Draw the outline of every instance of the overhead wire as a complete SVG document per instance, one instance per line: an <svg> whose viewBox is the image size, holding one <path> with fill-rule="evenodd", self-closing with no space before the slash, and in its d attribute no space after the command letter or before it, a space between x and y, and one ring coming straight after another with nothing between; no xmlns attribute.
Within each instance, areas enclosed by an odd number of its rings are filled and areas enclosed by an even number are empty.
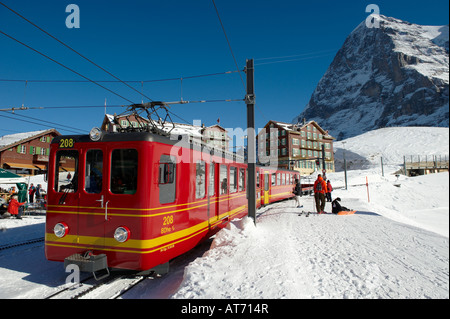
<svg viewBox="0 0 450 319"><path fill-rule="evenodd" d="M231 44L228 37L226 32L217 7L214 0L212 0L213 5L214 7L219 21L223 32L225 37L228 44L228 46L232 56L237 70L239 71L239 67L235 56L231 46ZM239 74L244 88L244 91L246 91L246 86L245 84L242 76L240 72Z"/></svg>
<svg viewBox="0 0 450 319"><path fill-rule="evenodd" d="M239 70L239 67L236 58L232 49L231 44L228 37L218 9L215 3L215 0L211 0L213 4L224 35L228 44L228 46L232 56L237 70ZM241 81L243 85L245 93L247 92L247 88L242 76L241 73L239 73ZM264 114L260 109L257 104L258 103L255 103L255 107L266 120L267 120L266 116Z"/></svg>
<svg viewBox="0 0 450 319"><path fill-rule="evenodd" d="M80 73L61 63L56 60L37 50L10 35L0 30L0 33L20 44L37 53L42 56L59 65L77 75L102 88L119 97L123 99L132 104L134 104L134 102L113 91L106 87L85 76Z"/></svg>
<svg viewBox="0 0 450 319"><path fill-rule="evenodd" d="M80 53L31 21L19 13L0 1L0 4L18 16L38 29L87 61L116 79L116 81L95 81L87 77L58 61L10 35L0 30L0 33L40 55L79 76L85 79L85 81L79 80L18 80L0 79L3 82L25 82L25 86L30 82L66 82L70 83L83 82L89 82L94 84L123 99L131 104L134 104L134 102L120 94L100 84L100 82L108 83L119 82L124 84L141 95L152 101L153 100L142 92L141 92L126 83L143 83L164 81L181 80L177 78L162 79L142 81L124 81ZM190 79L211 76L234 73L238 72L245 89L245 85L241 74L242 70L239 69L236 59L232 50L231 45L222 22L217 8L213 0L212 0L218 17L227 41L237 69L236 71L232 71L186 76L181 79ZM194 103L223 102L240 101L228 99L229 100L212 100L190 101L183 101L179 104ZM68 106L66 107L44 107L34 108L32 109L55 108L86 108L90 106ZM189 124L189 122L172 112L168 110L166 111ZM30 109L29 107L25 108L23 104L21 109ZM33 122L23 120L23 121L37 124ZM54 123L47 121L43 121L49 123ZM34 118L29 117L32 119L39 120ZM7 117L5 115L0 116Z"/></svg>
<svg viewBox="0 0 450 319"><path fill-rule="evenodd" d="M58 125L56 126L43 125L42 122L47 122L49 121L44 121L40 119L34 119L40 122L36 122L28 120L23 119L19 119L15 117L6 115L0 114L0 117L2 117L28 123L42 126L47 127L53 127L51 128L59 127L60 130L63 130L79 134L80 132L84 132L82 133L86 132L77 128L76 131L71 129L64 128L62 127L65 125L54 123Z"/></svg>
<svg viewBox="0 0 450 319"><path fill-rule="evenodd" d="M110 72L94 62L93 61L82 54L54 36L31 21L22 15L6 5L2 2L0 0L0 4L15 14L35 27L64 46L84 59L95 66L108 74L117 80L141 95L143 95L152 102L152 99L140 92L136 89L125 82Z"/></svg>

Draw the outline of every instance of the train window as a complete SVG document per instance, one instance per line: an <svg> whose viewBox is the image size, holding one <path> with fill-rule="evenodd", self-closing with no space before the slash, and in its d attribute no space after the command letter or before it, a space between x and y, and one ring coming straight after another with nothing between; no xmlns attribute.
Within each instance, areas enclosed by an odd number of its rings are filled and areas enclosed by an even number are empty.
<svg viewBox="0 0 450 319"><path fill-rule="evenodd" d="M260 186L260 173L258 170L256 173L256 187L259 188Z"/></svg>
<svg viewBox="0 0 450 319"><path fill-rule="evenodd" d="M281 185L281 173L278 173L277 176L277 185Z"/></svg>
<svg viewBox="0 0 450 319"><path fill-rule="evenodd" d="M269 174L265 174L264 177L264 189L265 191L269 191Z"/></svg>
<svg viewBox="0 0 450 319"><path fill-rule="evenodd" d="M65 150L61 151L58 151L56 157L55 185L54 185L56 192L76 192L78 188L78 169L79 155L78 151L72 150Z"/></svg>
<svg viewBox="0 0 450 319"><path fill-rule="evenodd" d="M176 195L176 158L172 156L167 155L163 155L160 157L159 170L159 198L161 204L171 203L175 201Z"/></svg>
<svg viewBox="0 0 450 319"><path fill-rule="evenodd" d="M138 166L138 153L136 149L116 149L112 151L111 160L111 192L114 194L135 194L137 190Z"/></svg>
<svg viewBox="0 0 450 319"><path fill-rule="evenodd" d="M228 166L222 165L220 167L220 183L221 187L220 194L227 194L228 192L228 186L227 171L227 167Z"/></svg>
<svg viewBox="0 0 450 319"><path fill-rule="evenodd" d="M239 179L239 191L243 191L244 190L245 182L245 169L240 169L239 172L240 172Z"/></svg>
<svg viewBox="0 0 450 319"><path fill-rule="evenodd" d="M272 181L271 179L272 186L276 185L276 173L273 173L272 176Z"/></svg>
<svg viewBox="0 0 450 319"><path fill-rule="evenodd" d="M85 165L86 169L85 174L85 189L87 193L92 193L97 194L102 191L103 173L103 152L100 150L88 150L86 154L86 161Z"/></svg>
<svg viewBox="0 0 450 319"><path fill-rule="evenodd" d="M230 193L235 193L237 190L237 178L238 180L237 172L237 168L235 167L230 167Z"/></svg>
<svg viewBox="0 0 450 319"><path fill-rule="evenodd" d="M209 196L214 196L215 194L215 187L216 183L215 182L216 178L215 169L215 163L211 163L209 166L209 190L208 192Z"/></svg>
<svg viewBox="0 0 450 319"><path fill-rule="evenodd" d="M282 174L282 184L285 185L286 185L286 174Z"/></svg>
<svg viewBox="0 0 450 319"><path fill-rule="evenodd" d="M197 161L196 166L196 180L195 184L196 188L195 194L197 199L200 199L205 197L206 189L206 165L204 161Z"/></svg>

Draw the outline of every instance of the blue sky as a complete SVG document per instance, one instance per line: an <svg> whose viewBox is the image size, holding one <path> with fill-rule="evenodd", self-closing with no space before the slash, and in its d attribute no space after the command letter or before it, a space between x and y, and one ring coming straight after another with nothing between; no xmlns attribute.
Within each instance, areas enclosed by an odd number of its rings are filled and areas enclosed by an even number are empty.
<svg viewBox="0 0 450 319"><path fill-rule="evenodd" d="M4 3L121 79L128 81L144 81L185 77L237 70L211 0L166 0L162 1L146 0L113 1L97 0L42 0L38 1L0 0ZM381 14L423 25L443 25L449 23L449 5L448 0L357 1L241 0L215 0L237 61L239 68L243 69L247 58L255 58L256 126L263 127L269 120L290 121L304 109L314 89L350 32L367 18L366 5L373 3L379 6ZM17 111L15 116L0 111L0 135L55 127L63 134L75 133L68 126L87 133L92 127L100 125L103 119L104 107L69 109L51 107L70 106L102 106L107 100L107 113L122 113L124 108L111 105L125 105L129 102L91 83L38 83L31 80L79 80L83 79L8 38L0 33L0 80L29 80L29 83L0 81L0 109L24 105L30 107L42 106L48 109ZM136 83L129 83L153 100L176 101L181 99L190 100L244 99L245 91L238 73L189 79L171 81ZM93 80L114 80L111 76L98 69L0 5L0 30L12 36ZM207 125L215 124L218 117L222 126L229 128L246 127L246 105L242 102L190 104L172 106L170 110L181 118L173 117L176 122L200 120ZM136 103L141 103L142 96L120 83L101 83L106 87ZM73 3L80 7L80 28L66 28L66 6ZM58 123L65 127L54 125L41 120ZM271 62L295 60L281 63Z"/></svg>

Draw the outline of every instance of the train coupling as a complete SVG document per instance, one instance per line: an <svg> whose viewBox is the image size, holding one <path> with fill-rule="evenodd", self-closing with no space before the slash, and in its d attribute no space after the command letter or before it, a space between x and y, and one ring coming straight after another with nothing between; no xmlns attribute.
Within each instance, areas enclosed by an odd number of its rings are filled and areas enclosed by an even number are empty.
<svg viewBox="0 0 450 319"><path fill-rule="evenodd" d="M91 272L96 280L102 280L110 275L109 269L107 263L107 258L106 254L94 255L92 251L88 251L83 254L76 253L64 259L64 269L69 265L73 264L77 265L82 272Z"/></svg>

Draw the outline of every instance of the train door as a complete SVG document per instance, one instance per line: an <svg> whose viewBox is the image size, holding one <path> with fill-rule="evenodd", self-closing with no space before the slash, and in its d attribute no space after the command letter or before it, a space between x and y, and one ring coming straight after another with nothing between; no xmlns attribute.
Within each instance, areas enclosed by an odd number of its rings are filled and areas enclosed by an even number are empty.
<svg viewBox="0 0 450 319"><path fill-rule="evenodd" d="M270 204L269 203L269 197L271 182L270 178L270 174L269 172L265 172L264 175L264 205Z"/></svg>
<svg viewBox="0 0 450 319"><path fill-rule="evenodd" d="M106 166L104 162L106 157L104 149L87 149L82 155L82 161L85 165L81 165L81 172L84 176L82 188L83 195L80 204L78 214L78 240L82 243L92 245L100 249L105 246L104 228L106 219L104 210L105 206L106 191L105 170ZM92 238L93 241L87 242L87 238Z"/></svg>
<svg viewBox="0 0 450 319"><path fill-rule="evenodd" d="M114 217L113 211L121 208L125 209L124 205L129 206L136 202L131 196L136 193L137 186L138 151L135 149L119 149L107 148L105 149L90 149L85 151L84 158L85 162L84 169L84 192L83 201L80 205L79 218L79 233L92 238L96 237L92 244L100 249L105 246L109 246L108 241L114 238L114 232L121 225L117 217Z"/></svg>

